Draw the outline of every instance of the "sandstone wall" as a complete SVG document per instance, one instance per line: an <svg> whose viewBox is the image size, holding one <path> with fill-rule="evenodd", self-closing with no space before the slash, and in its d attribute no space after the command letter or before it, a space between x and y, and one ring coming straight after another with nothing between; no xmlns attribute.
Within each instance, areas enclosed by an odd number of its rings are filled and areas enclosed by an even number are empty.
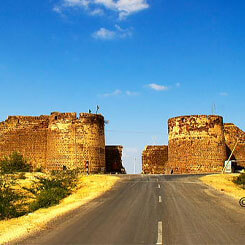
<svg viewBox="0 0 245 245"><path fill-rule="evenodd" d="M46 166L47 139L47 128L49 120L48 116L33 117L23 116L11 116L5 121L0 123L0 158L10 155L13 151L17 151L22 153L27 160L35 167Z"/></svg>
<svg viewBox="0 0 245 245"><path fill-rule="evenodd" d="M243 167L245 167L245 132L243 131L238 127L232 123L225 123L224 125L224 129L225 141L228 149L227 150L227 159L234 148L236 144L236 143L238 139L238 143L235 149L233 154L232 159L237 161L237 165Z"/></svg>
<svg viewBox="0 0 245 245"><path fill-rule="evenodd" d="M169 173L172 169L176 173L189 173L212 172L216 172L221 171L225 161L227 158L224 134L223 117L214 115L209 116L203 115L194 115L192 116L184 116L172 118L168 120L169 142L169 156L167 167Z"/></svg>
<svg viewBox="0 0 245 245"><path fill-rule="evenodd" d="M143 151L142 158L142 170L144 174L164 174L167 161L168 161L168 146L164 145L157 146L155 145L153 146L146 146L145 150Z"/></svg>
<svg viewBox="0 0 245 245"><path fill-rule="evenodd" d="M90 169L91 172L105 172L106 168L105 159L105 143L104 122L104 118L102 115L98 115L86 113L81 113L79 118L76 122L76 130L75 135L76 133L77 157L78 161L84 165L85 161L89 161Z"/></svg>
<svg viewBox="0 0 245 245"><path fill-rule="evenodd" d="M76 113L51 113L49 124L47 130L47 169L52 170L72 169L76 167L75 164L75 144L74 129L74 125L73 121L76 121L77 119Z"/></svg>
<svg viewBox="0 0 245 245"><path fill-rule="evenodd" d="M114 172L121 173L125 173L125 170L122 164L122 154L123 146L118 145L114 146L110 145L110 146L107 145L105 149L106 149L106 172L109 173L116 173Z"/></svg>
<svg viewBox="0 0 245 245"><path fill-rule="evenodd" d="M50 170L72 169L78 167L84 169L86 161L88 161L90 172L96 173L105 171L105 146L104 123L104 117L100 115L81 113L78 119L76 113L63 113L55 112L48 116L31 117L17 116L9 117L6 121L0 123L0 158L9 155L14 151L18 151L24 155L35 168L41 166Z"/></svg>

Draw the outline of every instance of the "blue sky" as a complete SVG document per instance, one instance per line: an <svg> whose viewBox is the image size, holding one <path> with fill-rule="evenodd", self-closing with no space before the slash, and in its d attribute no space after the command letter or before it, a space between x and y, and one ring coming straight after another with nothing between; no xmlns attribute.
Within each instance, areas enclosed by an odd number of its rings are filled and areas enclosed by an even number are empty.
<svg viewBox="0 0 245 245"><path fill-rule="evenodd" d="M89 109L95 110L97 104L101 107L100 111L110 123L106 127L106 139L108 144L121 144L125 147L124 164L129 172L133 172L133 164L136 156L136 170L141 171L141 152L146 144L167 144L167 119L174 116L192 114L212 114L212 104L216 107L215 113L223 116L225 122L233 122L245 130L244 98L245 80L245 1L215 0L104 0L9 0L0 2L0 72L1 94L0 106L1 110L0 120L5 120L8 115L33 115L48 114L52 111L73 112L85 112Z"/></svg>

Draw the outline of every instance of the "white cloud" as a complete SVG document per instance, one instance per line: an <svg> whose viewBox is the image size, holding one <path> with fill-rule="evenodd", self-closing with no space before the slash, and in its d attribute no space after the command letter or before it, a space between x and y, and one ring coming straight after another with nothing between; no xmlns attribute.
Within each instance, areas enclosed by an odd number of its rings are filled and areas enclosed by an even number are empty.
<svg viewBox="0 0 245 245"><path fill-rule="evenodd" d="M95 0L96 3L99 3L103 5L107 8L111 10L115 11L119 14L119 18L122 19L123 19L127 16L145 9L149 8L149 3L148 5L147 0L120 0L116 1L112 0Z"/></svg>
<svg viewBox="0 0 245 245"><path fill-rule="evenodd" d="M100 28L100 29L92 34L92 35L95 39L110 40L114 39L116 36L116 32L108 30L109 29L104 28Z"/></svg>
<svg viewBox="0 0 245 245"><path fill-rule="evenodd" d="M126 90L128 91L123 91L119 89L118 89L114 90L114 91L110 93L105 93L101 95L104 97L108 97L122 95L131 96L135 96L139 95L139 92L132 91Z"/></svg>
<svg viewBox="0 0 245 245"><path fill-rule="evenodd" d="M56 13L62 14L62 9L58 6L54 6L53 9L53 11L58 12Z"/></svg>
<svg viewBox="0 0 245 245"><path fill-rule="evenodd" d="M220 92L219 95L222 96L228 96L228 93L226 92Z"/></svg>
<svg viewBox="0 0 245 245"><path fill-rule="evenodd" d="M148 84L147 86L156 91L165 91L169 89L169 87L167 86L161 85L154 83L150 83L152 84Z"/></svg>
<svg viewBox="0 0 245 245"><path fill-rule="evenodd" d="M110 30L103 27L98 30L92 34L92 37L96 39L107 40L111 40L116 38L120 39L132 36L132 32L131 29L124 29L119 26L120 25L115 25L115 29L114 30Z"/></svg>
<svg viewBox="0 0 245 245"><path fill-rule="evenodd" d="M56 6L53 10L59 13L60 13L62 8L63 9L74 7L72 8L77 7L86 9L90 13L96 11L94 10L102 7L106 10L109 10L117 13L119 19L123 19L130 15L143 10L149 8L149 3L148 5L147 0L62 0L60 4ZM56 10L59 9L59 11Z"/></svg>
<svg viewBox="0 0 245 245"><path fill-rule="evenodd" d="M104 15L104 10L100 8L97 8L88 13L91 15L94 16L98 15L96 16L100 16Z"/></svg>
<svg viewBox="0 0 245 245"><path fill-rule="evenodd" d="M117 36L120 38L124 38L132 36L132 28L128 28L124 29L120 27L120 26L116 24L115 27L117 31Z"/></svg>
<svg viewBox="0 0 245 245"><path fill-rule="evenodd" d="M91 1L92 0L63 0L63 6L70 7L88 7Z"/></svg>
<svg viewBox="0 0 245 245"><path fill-rule="evenodd" d="M114 90L113 92L109 93L104 93L103 95L104 97L115 96L122 94L122 91L118 89Z"/></svg>
<svg viewBox="0 0 245 245"><path fill-rule="evenodd" d="M126 91L126 95L131 96L136 96L140 94L138 92L130 91Z"/></svg>

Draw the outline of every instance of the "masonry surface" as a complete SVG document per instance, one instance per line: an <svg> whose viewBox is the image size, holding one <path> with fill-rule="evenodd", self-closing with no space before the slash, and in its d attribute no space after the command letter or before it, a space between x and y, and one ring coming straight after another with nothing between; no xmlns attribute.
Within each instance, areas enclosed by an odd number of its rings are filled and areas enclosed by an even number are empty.
<svg viewBox="0 0 245 245"><path fill-rule="evenodd" d="M165 173L166 165L166 164L168 160L168 146L164 145L148 145L150 146L146 146L145 150L143 151L142 158L142 170L144 174L151 174L149 173L156 174Z"/></svg>
<svg viewBox="0 0 245 245"><path fill-rule="evenodd" d="M80 113L78 118L76 113L64 113L54 112L49 115L42 115L37 117L29 116L11 116L5 121L0 123L0 158L10 155L13 151L17 151L23 154L26 159L36 168L41 167L50 170L73 169L78 167L84 170L86 162L89 162L89 170L94 173L105 172L106 165L105 160L105 146L104 123L104 117L101 115L86 113Z"/></svg>
<svg viewBox="0 0 245 245"><path fill-rule="evenodd" d="M227 152L229 156L230 154L233 150L235 148L234 153L233 151L232 157L231 159L236 161L236 165L238 168L241 167L245 167L245 132L243 131L238 127L232 123L225 123L224 126L224 130L225 140L227 148Z"/></svg>
<svg viewBox="0 0 245 245"><path fill-rule="evenodd" d="M168 146L165 146L165 152L161 146L147 146L142 155L142 168L144 173L158 174L161 173L175 173L179 174L184 173L213 173L222 171L225 162L235 147L231 160L234 160L234 167L239 169L240 168L245 167L245 133L235 125L231 123L223 123L223 119L221 116L213 115L192 115L188 116L181 116L168 119L168 128L169 142Z"/></svg>
<svg viewBox="0 0 245 245"><path fill-rule="evenodd" d="M122 154L123 146L119 145L106 145L106 149L105 147L106 153L106 172L109 173L126 173L126 172L122 164Z"/></svg>
<svg viewBox="0 0 245 245"><path fill-rule="evenodd" d="M218 172L222 170L226 156L226 150L224 133L223 118L215 115L208 116L204 115L194 115L192 116L184 116L172 118L168 120L169 142L169 156L167 170L176 173L188 173L211 172Z"/></svg>

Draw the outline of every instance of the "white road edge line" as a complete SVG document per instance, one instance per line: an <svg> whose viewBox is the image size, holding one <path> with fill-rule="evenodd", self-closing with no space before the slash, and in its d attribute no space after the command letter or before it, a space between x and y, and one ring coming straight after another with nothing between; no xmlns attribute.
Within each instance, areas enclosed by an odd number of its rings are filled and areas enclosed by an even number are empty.
<svg viewBox="0 0 245 245"><path fill-rule="evenodd" d="M158 224L158 234L157 243L155 243L160 245L163 244L162 239L162 221L159 221Z"/></svg>
<svg viewBox="0 0 245 245"><path fill-rule="evenodd" d="M160 195L159 197L159 203L163 202L162 201L162 199Z"/></svg>

